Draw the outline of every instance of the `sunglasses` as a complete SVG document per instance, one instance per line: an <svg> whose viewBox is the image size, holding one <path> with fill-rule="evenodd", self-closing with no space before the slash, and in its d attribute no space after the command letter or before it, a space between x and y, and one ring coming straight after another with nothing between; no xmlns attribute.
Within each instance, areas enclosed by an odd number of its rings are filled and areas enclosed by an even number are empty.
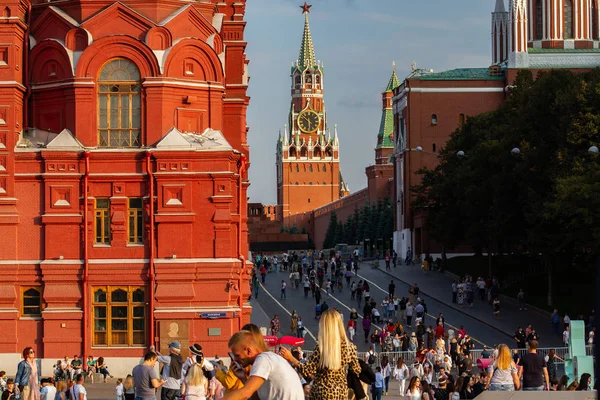
<svg viewBox="0 0 600 400"><path fill-rule="evenodd" d="M34 350L30 350L29 353L30 354L35 354L35 351Z"/></svg>

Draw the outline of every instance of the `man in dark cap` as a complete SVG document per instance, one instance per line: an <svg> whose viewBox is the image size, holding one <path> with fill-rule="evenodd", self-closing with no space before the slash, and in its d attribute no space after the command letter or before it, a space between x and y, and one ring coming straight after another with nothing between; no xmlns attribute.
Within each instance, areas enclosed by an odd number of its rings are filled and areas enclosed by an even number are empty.
<svg viewBox="0 0 600 400"><path fill-rule="evenodd" d="M181 396L180 390L181 386L182 369L183 365L183 360L180 354L181 350L181 345L179 341L173 341L168 345L169 351L169 355L165 356L159 354L158 361L162 364L161 377L165 382L161 390L161 400L175 400Z"/></svg>

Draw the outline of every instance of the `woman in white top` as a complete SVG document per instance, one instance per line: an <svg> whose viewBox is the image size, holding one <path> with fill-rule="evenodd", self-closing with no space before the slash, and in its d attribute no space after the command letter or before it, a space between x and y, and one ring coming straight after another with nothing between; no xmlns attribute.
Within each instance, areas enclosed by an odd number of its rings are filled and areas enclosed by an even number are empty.
<svg viewBox="0 0 600 400"><path fill-rule="evenodd" d="M186 377L182 385L182 393L184 393L186 399L193 400L205 400L208 393L208 381L203 372L201 365L197 364L193 364L190 368Z"/></svg>
<svg viewBox="0 0 600 400"><path fill-rule="evenodd" d="M383 356L381 362L381 373L384 378L384 394L386 395L388 394L389 386L389 381L392 374L392 372L390 364L387 356Z"/></svg>
<svg viewBox="0 0 600 400"><path fill-rule="evenodd" d="M445 340L440 337L436 342L436 347L435 349L437 353L439 356L443 356L445 352Z"/></svg>
<svg viewBox="0 0 600 400"><path fill-rule="evenodd" d="M405 393L405 383L409 376L409 372L408 368L404 362L402 358L399 358L393 372L393 376L397 381L399 385L400 396L403 396Z"/></svg>
<svg viewBox="0 0 600 400"><path fill-rule="evenodd" d="M415 360L412 367L410 372L411 376L411 378L416 376L416 378L417 376L420 380L424 373L424 372L422 364L419 363L418 360L415 359Z"/></svg>
<svg viewBox="0 0 600 400"><path fill-rule="evenodd" d="M406 397L410 400L421 400L420 380L417 376L413 376L410 381L409 386L407 389L406 393Z"/></svg>

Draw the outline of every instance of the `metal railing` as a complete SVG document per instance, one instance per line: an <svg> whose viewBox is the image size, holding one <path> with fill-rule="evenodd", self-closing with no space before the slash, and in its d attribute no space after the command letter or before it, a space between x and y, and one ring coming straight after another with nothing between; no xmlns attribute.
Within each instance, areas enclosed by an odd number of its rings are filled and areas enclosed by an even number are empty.
<svg viewBox="0 0 600 400"><path fill-rule="evenodd" d="M407 351L402 352L375 352L376 358L376 365L380 365L382 358L386 357L391 365L395 365L400 357L407 363L412 363L416 355L415 352ZM554 349L556 355L561 358L555 360L555 364L564 364L564 360L569 358L569 347L555 347L553 348L538 348L536 353L543 355L544 357L548 355L551 349ZM474 362L482 356L483 349L472 349L470 353ZM594 356L594 345L586 345L586 354L589 356ZM358 357L363 360L367 360L367 352L358 352ZM307 358L312 354L312 351L303 349L304 357ZM527 353L527 349L517 349L520 356L522 356ZM490 356L493 354L493 349L488 349Z"/></svg>

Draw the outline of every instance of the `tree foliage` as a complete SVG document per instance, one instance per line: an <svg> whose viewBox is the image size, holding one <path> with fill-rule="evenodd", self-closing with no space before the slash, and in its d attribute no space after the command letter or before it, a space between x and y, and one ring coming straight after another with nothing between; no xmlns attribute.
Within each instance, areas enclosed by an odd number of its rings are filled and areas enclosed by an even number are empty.
<svg viewBox="0 0 600 400"><path fill-rule="evenodd" d="M423 181L412 189L415 196L414 207L426 212L428 231L450 249L459 242L469 242L475 250L485 248L496 252L523 251L543 254L545 259L554 262L571 260L576 254L598 252L600 240L600 159L588 153L588 148L600 141L600 69L583 74L577 74L562 70L540 73L535 80L529 70L521 71L505 104L495 111L472 117L452 135L439 156L439 164L435 169L418 171ZM458 151L464 151L464 157L457 156ZM521 151L516 154L510 151L515 148Z"/></svg>
<svg viewBox="0 0 600 400"><path fill-rule="evenodd" d="M339 221L335 210L331 213L328 227L323 245L324 248L331 248L337 244L342 243L355 245L369 238L373 243L378 239L390 240L393 235L393 223L394 213L392 205L388 198L375 204L365 204L363 207L355 209L353 214L348 217L345 221Z"/></svg>

